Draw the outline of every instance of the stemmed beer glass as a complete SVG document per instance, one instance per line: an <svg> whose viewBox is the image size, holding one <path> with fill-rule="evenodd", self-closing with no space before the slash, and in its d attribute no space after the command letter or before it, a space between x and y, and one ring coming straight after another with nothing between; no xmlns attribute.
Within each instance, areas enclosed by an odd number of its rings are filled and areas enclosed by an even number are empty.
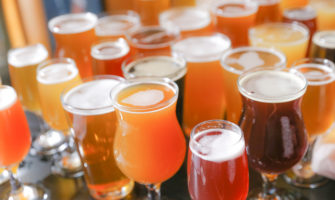
<svg viewBox="0 0 335 200"><path fill-rule="evenodd" d="M242 74L238 80L238 86L239 90L242 95L243 111L240 121L240 126L244 133L249 164L252 168L261 173L264 183L261 192L251 191L248 197L251 199L289 199L294 197L287 192L276 190L274 183L278 175L284 172L292 167L301 160L307 148L307 134L305 128L300 106L301 106L302 97L306 90L307 82L304 76L295 70L286 68L284 69L264 69L256 68Z"/></svg>

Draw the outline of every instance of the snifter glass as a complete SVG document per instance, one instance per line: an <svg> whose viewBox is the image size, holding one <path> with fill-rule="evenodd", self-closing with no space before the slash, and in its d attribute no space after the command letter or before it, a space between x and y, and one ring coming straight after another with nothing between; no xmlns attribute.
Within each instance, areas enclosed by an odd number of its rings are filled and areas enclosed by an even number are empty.
<svg viewBox="0 0 335 200"><path fill-rule="evenodd" d="M287 172L285 178L288 182L294 185L307 188L315 188L327 183L327 179L314 173L311 167L311 162L313 154L314 145L319 138L326 133L331 131L335 118L335 64L329 60L320 58L306 58L297 61L293 64L292 68L302 73L308 81L308 87L302 101L302 112L307 131L309 138L309 147L304 157L297 165L293 167L291 171Z"/></svg>
<svg viewBox="0 0 335 200"><path fill-rule="evenodd" d="M282 173L294 166L303 156L307 148L307 136L301 111L301 105L302 97L306 90L307 82L304 76L295 70L286 68L284 69L263 69L257 68L246 72L241 75L238 80L238 87L242 96L243 108L243 112L240 121L240 126L244 133L249 164L252 168L261 173L264 182L263 187L260 191L254 190L249 193L249 199L294 199L294 195L282 190L277 190L274 184L278 174Z"/></svg>

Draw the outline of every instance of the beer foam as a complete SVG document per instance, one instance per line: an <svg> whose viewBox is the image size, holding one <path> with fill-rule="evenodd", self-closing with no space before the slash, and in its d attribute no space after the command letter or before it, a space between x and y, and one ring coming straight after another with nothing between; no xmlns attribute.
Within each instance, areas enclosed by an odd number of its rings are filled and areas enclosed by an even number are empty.
<svg viewBox="0 0 335 200"><path fill-rule="evenodd" d="M127 31L135 26L140 25L140 23L139 18L134 16L122 15L118 15L106 16L99 19L96 27L95 28L96 34L99 36L117 35L121 35L125 33Z"/></svg>
<svg viewBox="0 0 335 200"><path fill-rule="evenodd" d="M244 1L228 0L230 1L225 1L216 3L215 9L215 13L220 16L227 17L235 17L248 16L253 14L257 12L258 8L258 6L256 2L248 1L249 2Z"/></svg>
<svg viewBox="0 0 335 200"><path fill-rule="evenodd" d="M257 0L255 1L259 4L257 5L263 6L267 6L277 4L279 4L280 0Z"/></svg>
<svg viewBox="0 0 335 200"><path fill-rule="evenodd" d="M154 89L148 89L150 90L140 91L129 96L121 101L122 103L129 104L135 106L143 106L141 107L149 106L157 104L163 100L164 100L164 92L160 90Z"/></svg>
<svg viewBox="0 0 335 200"><path fill-rule="evenodd" d="M245 146L244 139L237 133L230 130L214 129L210 129L212 130L207 130L196 134L194 138L191 142L190 148L193 154L195 154L205 160L216 162L222 162L230 160L235 159L240 156L244 153ZM214 132L217 133L222 133L220 134L210 135ZM198 141L196 145L194 141Z"/></svg>
<svg viewBox="0 0 335 200"><path fill-rule="evenodd" d="M248 98L257 101L269 103L278 103L291 101L296 99L300 97L304 94L306 87L306 83L303 79L296 75L292 74L288 72L273 70L265 70L261 71L252 72L239 79L239 87L241 93Z"/></svg>
<svg viewBox="0 0 335 200"><path fill-rule="evenodd" d="M52 64L39 70L37 74L37 78L38 82L45 84L55 84L65 82L74 78L78 75L78 70L73 64L63 63L55 63L57 64Z"/></svg>
<svg viewBox="0 0 335 200"><path fill-rule="evenodd" d="M284 16L289 19L297 20L302 21L306 20L310 20L316 17L316 11L310 6L305 6L307 7L300 8L288 9L284 11Z"/></svg>
<svg viewBox="0 0 335 200"><path fill-rule="evenodd" d="M187 31L199 29L203 28L209 25L211 21L211 17L209 12L208 11L197 8L190 7L186 7L184 8L176 8L168 10L160 14L159 19L160 24L164 27L167 27L172 25L176 26L182 31Z"/></svg>
<svg viewBox="0 0 335 200"><path fill-rule="evenodd" d="M97 17L95 14L87 12L88 13L83 13L67 14L58 16L50 20L48 25L51 32L57 33L60 34L70 34L83 32L91 29L94 28L97 22Z"/></svg>
<svg viewBox="0 0 335 200"><path fill-rule="evenodd" d="M217 60L220 58L224 51L230 48L231 44L229 38L223 35L216 35L214 36L210 36L192 37L182 40L178 42L172 46L173 53L185 58L188 62L207 62Z"/></svg>
<svg viewBox="0 0 335 200"><path fill-rule="evenodd" d="M17 95L15 91L12 87L8 86L0 86L0 110L4 110L7 109L15 103L17 99Z"/></svg>
<svg viewBox="0 0 335 200"><path fill-rule="evenodd" d="M311 63L305 63L307 64L302 64L295 67L293 68L295 69L302 73L308 81L308 84L311 85L324 85L334 81L335 79L334 69L334 65L331 67L321 64Z"/></svg>
<svg viewBox="0 0 335 200"><path fill-rule="evenodd" d="M79 85L67 92L63 98L63 103L65 109L70 112L75 114L84 115L91 115L102 114L114 111L114 107L112 102L110 98L110 93L113 88L119 83L121 79L120 80L108 79L102 79L100 80L95 80L84 83Z"/></svg>
<svg viewBox="0 0 335 200"><path fill-rule="evenodd" d="M317 44L319 46L324 48L335 49L335 31L320 31L316 33L315 33L312 40L313 40L313 43Z"/></svg>
<svg viewBox="0 0 335 200"><path fill-rule="evenodd" d="M175 81L179 79L183 76L185 75L186 71L185 63L182 63L171 57L165 56L151 56L153 57L148 57L134 61L125 67L126 73L124 73L127 78L136 77L160 77L164 78L165 77L169 78L174 81Z"/></svg>
<svg viewBox="0 0 335 200"><path fill-rule="evenodd" d="M255 67L264 65L264 60L260 58L259 54L256 52L249 51L244 53L237 59L232 58L228 58L226 61L227 64L233 64L237 63L238 64L244 68L243 70L247 70Z"/></svg>
<svg viewBox="0 0 335 200"><path fill-rule="evenodd" d="M98 44L93 46L91 49L91 56L99 60L108 60L113 59L120 58L128 54L130 49L128 45L124 39L121 38L116 41L114 41L102 42Z"/></svg>
<svg viewBox="0 0 335 200"><path fill-rule="evenodd" d="M41 44L35 44L37 45L32 45L21 48L19 48L13 49L8 52L8 64L14 67L23 67L28 66L35 65L45 60L48 56L48 52L45 47Z"/></svg>

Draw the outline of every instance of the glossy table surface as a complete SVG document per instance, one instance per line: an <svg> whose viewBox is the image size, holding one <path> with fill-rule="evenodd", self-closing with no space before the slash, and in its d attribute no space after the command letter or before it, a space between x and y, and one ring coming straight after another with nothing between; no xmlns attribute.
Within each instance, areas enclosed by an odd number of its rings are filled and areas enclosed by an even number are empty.
<svg viewBox="0 0 335 200"><path fill-rule="evenodd" d="M53 175L50 170L52 162L51 158L29 155L21 165L18 171L18 177L24 182L36 183L44 187L49 194L50 200L88 200L92 199L89 194L83 178L64 178L57 175ZM335 181L330 180L326 185L316 189L304 189L291 186L284 181L280 176L277 182L278 187L285 189L295 194L296 199L309 200L331 200L335 199ZM164 183L162 185L161 189L162 195L162 199L181 200L185 200L190 199L187 187L187 182L186 167L184 164L183 166L176 175ZM136 184L132 193L124 199L145 199L146 194L146 190L143 186ZM261 179L259 174L250 170L250 190L261 187ZM4 192L10 189L8 182L0 185L0 192ZM31 128L32 134L36 134L38 129L30 119ZM107 166L105 170L109 170Z"/></svg>

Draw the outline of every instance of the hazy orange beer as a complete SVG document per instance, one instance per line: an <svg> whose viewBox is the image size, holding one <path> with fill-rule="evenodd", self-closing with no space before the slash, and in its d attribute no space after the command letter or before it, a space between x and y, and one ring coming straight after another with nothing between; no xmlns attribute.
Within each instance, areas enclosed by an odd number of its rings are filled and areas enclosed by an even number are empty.
<svg viewBox="0 0 335 200"><path fill-rule="evenodd" d="M93 65L93 73L96 75L110 74L113 75L123 76L122 70L121 68L122 64L127 58L130 54L130 49L127 43L123 38L118 38L120 39L97 42L93 45L91 49L91 53Z"/></svg>
<svg viewBox="0 0 335 200"><path fill-rule="evenodd" d="M296 8L303 7L307 6L309 4L309 0L280 0L280 5L283 12L286 9Z"/></svg>
<svg viewBox="0 0 335 200"><path fill-rule="evenodd" d="M154 184L158 190L160 183L170 178L178 171L184 160L186 148L185 138L176 117L176 104L178 93L178 87L174 82L168 79L135 79L124 82L115 88L113 96L118 122L114 146L114 154L116 161L122 172L130 178L140 183L145 184L152 189L149 185Z"/></svg>
<svg viewBox="0 0 335 200"><path fill-rule="evenodd" d="M256 17L256 24L260 24L268 22L276 22L280 21L281 17L280 4L280 0L256 0L256 1L258 4L258 11Z"/></svg>
<svg viewBox="0 0 335 200"><path fill-rule="evenodd" d="M240 0L235 1L233 0L226 1L221 1L218 3L216 3L213 9L213 14L214 12L216 18L216 22L215 26L217 31L222 33L228 36L232 43L232 47L245 46L249 45L248 38L248 29L254 25L256 21L256 15L258 8L257 3L252 1Z"/></svg>
<svg viewBox="0 0 335 200"><path fill-rule="evenodd" d="M167 27L153 26L144 26L133 29L126 34L127 40L131 48L131 52L134 56L139 53L145 53L143 54L154 53L159 51L165 54L170 54L171 46L180 36L179 30L175 27L170 27L172 26Z"/></svg>
<svg viewBox="0 0 335 200"><path fill-rule="evenodd" d="M132 11L128 10L130 11L125 11L113 12L103 17L99 18L97 24L95 28L95 32L97 39L97 40L116 39L120 37L126 38L125 37L125 33L131 29L135 27L140 26L140 20L139 16L136 12Z"/></svg>
<svg viewBox="0 0 335 200"><path fill-rule="evenodd" d="M213 21L210 12L204 9L197 7L182 7L180 8L175 8L167 10L161 13L159 17L159 22L162 27L168 27L172 25L178 27L180 31L182 37L196 36L210 34L214 32Z"/></svg>
<svg viewBox="0 0 335 200"><path fill-rule="evenodd" d="M141 21L143 25L158 25L158 17L161 12L170 8L170 0L133 0L133 9L140 15Z"/></svg>
<svg viewBox="0 0 335 200"><path fill-rule="evenodd" d="M30 111L37 113L41 112L39 96L38 92L36 76L36 72L37 66L48 58L48 52L45 47L41 43L36 45L32 45L20 48L12 49L8 52L8 60L11 82L15 89L24 108Z"/></svg>
<svg viewBox="0 0 335 200"><path fill-rule="evenodd" d="M311 5L317 12L317 18L318 30L334 30L335 28L335 19L334 21L335 15L335 1L331 0L311 0Z"/></svg>
<svg viewBox="0 0 335 200"><path fill-rule="evenodd" d="M211 36L192 37L182 40L174 45L172 46L173 53L184 58L187 63L187 73L185 79L184 106L183 117L183 128L186 134L189 135L193 127L200 122L212 119L222 119L223 117L225 106L224 98L223 77L219 59L223 52L229 48L231 44L229 38L223 35L219 34Z"/></svg>
<svg viewBox="0 0 335 200"><path fill-rule="evenodd" d="M76 63L78 67L81 77L87 77L92 75L92 62L91 58L90 53L91 46L95 40L95 35L94 28L96 24L97 20L97 16L92 13L81 13L77 14L67 14L55 17L49 21L49 28L51 32L52 32L56 42L56 48L55 57L68 57L73 59Z"/></svg>
<svg viewBox="0 0 335 200"><path fill-rule="evenodd" d="M117 122L114 106L110 98L110 92L114 86L124 80L121 77L108 75L91 77L85 80L82 84L74 86L67 89L62 93L62 103L64 108L67 112L74 129L74 138L81 160L83 167L86 182L91 195L95 198L100 199L112 199L121 198L127 195L133 189L133 182L126 177L119 169L116 164L113 152L114 140Z"/></svg>
<svg viewBox="0 0 335 200"><path fill-rule="evenodd" d="M226 109L225 118L230 121L235 123L239 122L242 111L242 100L236 83L240 74L250 69L257 67L270 67L281 68L286 67L286 58L284 54L273 49L254 47L240 47L238 48L232 49L225 52L221 58L221 65L223 69L223 73L224 93L226 104Z"/></svg>

